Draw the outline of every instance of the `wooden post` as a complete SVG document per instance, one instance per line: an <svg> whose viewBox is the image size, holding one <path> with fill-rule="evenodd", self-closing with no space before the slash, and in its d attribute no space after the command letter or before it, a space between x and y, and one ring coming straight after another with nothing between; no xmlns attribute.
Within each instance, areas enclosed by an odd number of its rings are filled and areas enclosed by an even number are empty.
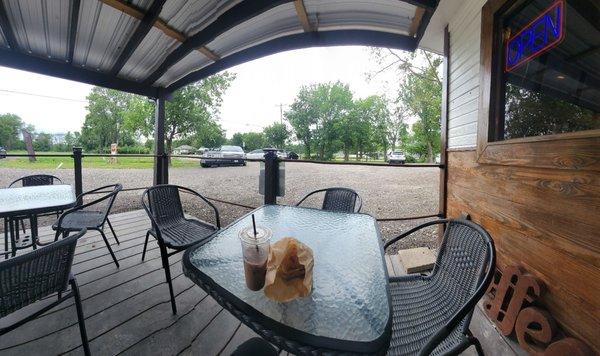
<svg viewBox="0 0 600 356"><path fill-rule="evenodd" d="M447 25L444 31L444 48L443 71L442 94L441 123L441 129L440 162L442 166L440 169L439 190L439 215L442 219L447 217L447 198L448 164L447 160L448 136L449 95L450 65L450 35ZM439 224L438 242L442 241L444 230L444 225Z"/></svg>
<svg viewBox="0 0 600 356"><path fill-rule="evenodd" d="M265 184L264 191L264 204L276 204L276 198L279 182L278 183L279 169L279 165L278 158L276 153L276 149L270 149L266 148L268 149L264 149L265 153L264 155L265 163L265 176L264 180Z"/></svg>
<svg viewBox="0 0 600 356"><path fill-rule="evenodd" d="M165 143L164 139L165 135L165 97L160 97L155 100L155 113L154 136L154 164L153 185L166 184L168 180L168 159L165 159Z"/></svg>
<svg viewBox="0 0 600 356"><path fill-rule="evenodd" d="M77 197L77 205L81 205L82 201L79 197L82 193L82 147L73 147L72 149L73 155L72 155L74 162L74 173L75 189L75 193Z"/></svg>

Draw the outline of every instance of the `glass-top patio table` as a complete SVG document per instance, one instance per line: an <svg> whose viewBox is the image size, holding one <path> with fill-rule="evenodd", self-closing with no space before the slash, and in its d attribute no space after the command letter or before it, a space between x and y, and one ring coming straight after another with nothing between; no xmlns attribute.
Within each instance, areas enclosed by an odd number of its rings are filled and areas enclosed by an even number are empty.
<svg viewBox="0 0 600 356"><path fill-rule="evenodd" d="M305 354L315 351L353 353L384 353L387 349L391 332L391 306L388 287L388 279L378 227L374 218L365 214L336 213L307 208L276 205L267 205L253 211L257 225L272 229L272 243L284 237L293 237L312 248L314 255L313 286L310 296L285 303L276 302L267 298L262 290L254 292L246 288L240 241L238 237L239 231L252 224L250 213L226 228L214 234L212 239L204 244L189 248L183 258L184 273L217 300L221 305L267 340L283 349L296 354Z"/></svg>
<svg viewBox="0 0 600 356"><path fill-rule="evenodd" d="M72 185L44 185L42 186L31 186L12 188L4 188L0 189L0 218L5 218L5 252L6 248L8 235L11 235L12 253L14 255L17 249L27 248L38 243L37 239L38 235L37 228L37 214L63 210L74 206L76 202L76 198ZM17 241L15 236L18 232L18 226L14 226L14 217L31 217L31 241L25 238L21 239Z"/></svg>

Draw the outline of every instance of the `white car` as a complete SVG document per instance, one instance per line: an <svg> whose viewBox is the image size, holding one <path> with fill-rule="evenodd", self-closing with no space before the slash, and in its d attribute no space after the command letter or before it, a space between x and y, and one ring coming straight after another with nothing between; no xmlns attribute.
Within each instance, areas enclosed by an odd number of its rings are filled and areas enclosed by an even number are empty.
<svg viewBox="0 0 600 356"><path fill-rule="evenodd" d="M264 155L265 153L263 149L258 149L250 152L246 154L246 158L249 159L264 159ZM288 156L288 152L284 150L280 149L277 149L276 153L277 157L281 159L285 159L289 158Z"/></svg>
<svg viewBox="0 0 600 356"><path fill-rule="evenodd" d="M263 159L264 157L264 153L263 149L257 149L247 153L246 156L247 159Z"/></svg>
<svg viewBox="0 0 600 356"><path fill-rule="evenodd" d="M406 160L406 158L404 152L400 151L393 151L388 154L388 163L391 164L404 164Z"/></svg>
<svg viewBox="0 0 600 356"><path fill-rule="evenodd" d="M221 146L220 148L206 151L203 155L200 164L203 167L221 166L230 165L246 165L246 156L244 152L241 147L237 146Z"/></svg>

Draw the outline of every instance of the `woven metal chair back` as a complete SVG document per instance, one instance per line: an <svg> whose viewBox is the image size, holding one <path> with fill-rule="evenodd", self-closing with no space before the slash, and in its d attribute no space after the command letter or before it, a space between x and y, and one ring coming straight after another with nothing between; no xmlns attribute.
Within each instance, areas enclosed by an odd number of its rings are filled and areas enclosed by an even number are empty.
<svg viewBox="0 0 600 356"><path fill-rule="evenodd" d="M0 318L52 294L64 291L68 284L71 267L78 238L86 233L85 229L77 233L45 247L14 258L0 262Z"/></svg>
<svg viewBox="0 0 600 356"><path fill-rule="evenodd" d="M479 290L486 275L486 270L489 271L489 266L494 247L490 235L478 225L466 220L449 220L432 274L433 283L439 285L443 290L444 297L449 301L447 312L449 318L469 301ZM463 332L467 331L472 311L457 325Z"/></svg>
<svg viewBox="0 0 600 356"><path fill-rule="evenodd" d="M9 187L15 186L20 181L23 187L32 186L54 185L56 183L63 183L57 176L42 174L38 175L33 175L22 177L12 182Z"/></svg>
<svg viewBox="0 0 600 356"><path fill-rule="evenodd" d="M180 197L179 189L177 186L165 185L159 185L148 189L145 193L148 203L147 211L151 214L158 228L176 224L184 219L184 212Z"/></svg>
<svg viewBox="0 0 600 356"><path fill-rule="evenodd" d="M346 188L330 188L325 191L325 196L323 202L322 209L325 210L339 212L355 212L356 203L358 198L358 194L353 190Z"/></svg>
<svg viewBox="0 0 600 356"><path fill-rule="evenodd" d="M102 212L103 216L103 221L107 221L106 220L115 201L118 193L122 190L122 184L115 184L113 185L109 185L86 192L82 194L82 196L91 195L97 196L99 194L105 194L91 201L85 201L83 202L85 206L80 210L89 211L98 211Z"/></svg>

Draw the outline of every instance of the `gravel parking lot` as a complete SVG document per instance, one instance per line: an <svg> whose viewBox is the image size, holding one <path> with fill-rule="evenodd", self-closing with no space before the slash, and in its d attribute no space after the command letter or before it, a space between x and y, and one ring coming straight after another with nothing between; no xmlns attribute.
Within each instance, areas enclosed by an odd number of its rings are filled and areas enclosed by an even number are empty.
<svg viewBox="0 0 600 356"><path fill-rule="evenodd" d="M392 218L432 214L438 212L438 194L439 168L408 168L353 166L339 166L302 163L286 163L286 187L285 196L277 201L282 204L294 204L307 193L317 189L334 186L350 187L358 192L363 200L362 212L368 213L378 218ZM170 170L170 182L189 187L208 197L213 197L246 205L259 206L264 198L258 194L258 185L259 163L250 162L244 167L194 168L179 168ZM110 169L88 168L84 166L83 175L84 191L119 181L125 188L148 187L152 182L152 172L148 169ZM73 184L73 172L67 168L51 171L35 171L24 169L2 168L0 176L0 186L7 186L12 180L25 175L37 173L53 174L59 177L66 183ZM140 201L141 191L122 192L118 197L111 212L122 212L141 208ZM425 246L436 248L436 228L431 228L397 245L401 248ZM421 221L409 222L380 222L382 236L386 239L395 236ZM225 226L249 210L221 203L215 203L221 214L222 222ZM210 212L190 197L183 197L187 212L210 220ZM313 199L305 205L318 207L318 199ZM41 224L50 224L51 220L41 222Z"/></svg>

